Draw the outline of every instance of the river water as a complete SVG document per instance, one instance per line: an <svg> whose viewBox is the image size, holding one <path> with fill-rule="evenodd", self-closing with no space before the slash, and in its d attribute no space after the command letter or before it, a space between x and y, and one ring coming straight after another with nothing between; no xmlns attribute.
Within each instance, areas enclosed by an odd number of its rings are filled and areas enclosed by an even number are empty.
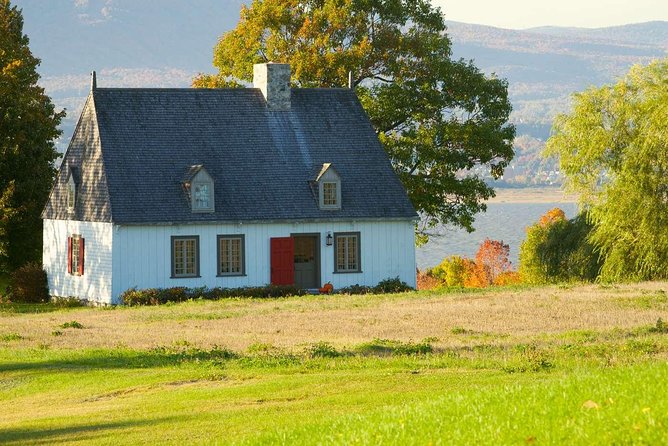
<svg viewBox="0 0 668 446"><path fill-rule="evenodd" d="M541 202L539 203L488 203L486 213L478 214L474 226L476 230L470 234L463 230L457 229L437 228L443 235L432 237L427 244L417 248L416 254L418 268L422 270L439 264L443 258L453 255L457 255L474 258L480 244L487 238L495 240L501 240L510 246L510 260L516 270L520 244L525 239L526 227L538 221L541 216L551 209L558 207L562 209L568 218L574 217L577 212L577 204L570 202Z"/></svg>

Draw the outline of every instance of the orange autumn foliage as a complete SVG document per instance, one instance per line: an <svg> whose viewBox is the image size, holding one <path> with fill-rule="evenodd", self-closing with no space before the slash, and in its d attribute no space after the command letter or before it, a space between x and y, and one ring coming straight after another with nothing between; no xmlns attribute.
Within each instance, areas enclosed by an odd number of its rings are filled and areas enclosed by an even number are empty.
<svg viewBox="0 0 668 446"><path fill-rule="evenodd" d="M443 286L462 286L466 288L483 288L493 285L504 285L517 284L521 282L519 274L511 270L512 265L509 259L510 246L501 241L486 239L481 244L474 260L457 256L452 256L443 260L438 266L428 270L425 274L418 271L418 289L431 289Z"/></svg>
<svg viewBox="0 0 668 446"><path fill-rule="evenodd" d="M484 268L480 265L470 260L466 263L464 273L464 287L469 288L484 288L490 285L487 274Z"/></svg>
<svg viewBox="0 0 668 446"><path fill-rule="evenodd" d="M498 275L493 285L503 286L512 285L516 285L522 283L522 279L520 275L517 271L507 271Z"/></svg>
<svg viewBox="0 0 668 446"><path fill-rule="evenodd" d="M541 227L545 227L550 226L556 222L566 220L565 212L559 208L553 208L540 217L539 224Z"/></svg>
<svg viewBox="0 0 668 446"><path fill-rule="evenodd" d="M509 257L510 246L501 241L486 239L481 245L476 255L475 262L475 268L472 280L476 283L482 286L488 286L496 283L497 277L503 273L510 271L512 266Z"/></svg>

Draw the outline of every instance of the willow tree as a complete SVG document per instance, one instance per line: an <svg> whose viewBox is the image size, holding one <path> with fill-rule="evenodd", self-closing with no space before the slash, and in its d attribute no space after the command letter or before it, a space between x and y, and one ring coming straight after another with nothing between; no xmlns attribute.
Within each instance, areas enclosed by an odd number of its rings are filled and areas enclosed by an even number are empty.
<svg viewBox="0 0 668 446"><path fill-rule="evenodd" d="M27 262L41 259L42 229L40 214L48 196L55 172L54 163L58 155L53 142L61 133L57 128L65 113L56 111L50 99L37 83L39 76L36 69L40 61L31 54L28 37L23 34L23 20L21 12L7 0L0 0L0 225L0 269L5 271L14 269Z"/></svg>
<svg viewBox="0 0 668 446"><path fill-rule="evenodd" d="M553 135L548 141L545 154L559 156L561 169L566 176L566 184L569 189L579 193L594 229L589 239L599 248L603 262L600 279L611 281L638 280L668 278L668 59L644 67L634 66L626 77L614 85L590 89L574 96L574 108L570 114L558 116L553 127Z"/></svg>
<svg viewBox="0 0 668 446"><path fill-rule="evenodd" d="M427 0L254 0L249 7L243 7L238 27L222 35L214 50L214 65L219 71L214 75L199 75L193 82L194 87L221 87L240 86L252 81L252 64L272 61L291 64L295 87L346 87L352 72L352 84L414 205L423 218L419 234L439 223L461 226L471 231L475 213L486 209L483 201L494 195L493 189L485 183L485 176L500 177L513 156L512 143L516 129L507 122L511 111L506 81L486 76L471 61L453 60L442 13Z"/></svg>

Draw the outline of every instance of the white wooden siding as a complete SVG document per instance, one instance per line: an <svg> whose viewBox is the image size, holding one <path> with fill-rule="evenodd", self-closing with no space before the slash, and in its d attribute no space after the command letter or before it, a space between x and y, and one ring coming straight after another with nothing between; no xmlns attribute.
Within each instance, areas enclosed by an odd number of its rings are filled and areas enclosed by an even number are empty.
<svg viewBox="0 0 668 446"><path fill-rule="evenodd" d="M321 283L331 282L337 288L358 284L363 285L375 285L381 280L397 277L411 286L416 286L415 268L414 225L409 221L391 222L350 222L262 224L192 225L157 226L115 226L113 237L113 289L114 303L118 303L118 296L128 288L172 287L176 286L195 287L236 287L264 285L270 283L270 237L284 237L299 233L321 233ZM200 278L171 278L171 236L199 235ZM361 256L361 273L334 273L334 246L326 246L326 236L328 232L360 232ZM217 254L216 245L217 235L245 234L245 277L217 277Z"/></svg>
<svg viewBox="0 0 668 446"><path fill-rule="evenodd" d="M44 219L43 224L43 266L47 273L50 295L64 297L73 296L102 303L112 303L112 224L64 220L58 220ZM79 234L85 239L84 272L82 276L72 275L67 273L68 255L67 238L75 234Z"/></svg>

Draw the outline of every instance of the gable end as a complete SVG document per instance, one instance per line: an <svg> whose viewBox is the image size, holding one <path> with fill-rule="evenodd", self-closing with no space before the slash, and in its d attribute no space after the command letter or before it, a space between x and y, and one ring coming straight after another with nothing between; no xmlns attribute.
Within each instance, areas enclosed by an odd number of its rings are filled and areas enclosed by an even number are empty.
<svg viewBox="0 0 668 446"><path fill-rule="evenodd" d="M65 153L49 197L42 213L42 218L48 219L110 222L112 217L104 163L93 94L90 94L78 122L68 148ZM75 199L73 204L68 200L69 190L73 182L75 187Z"/></svg>

